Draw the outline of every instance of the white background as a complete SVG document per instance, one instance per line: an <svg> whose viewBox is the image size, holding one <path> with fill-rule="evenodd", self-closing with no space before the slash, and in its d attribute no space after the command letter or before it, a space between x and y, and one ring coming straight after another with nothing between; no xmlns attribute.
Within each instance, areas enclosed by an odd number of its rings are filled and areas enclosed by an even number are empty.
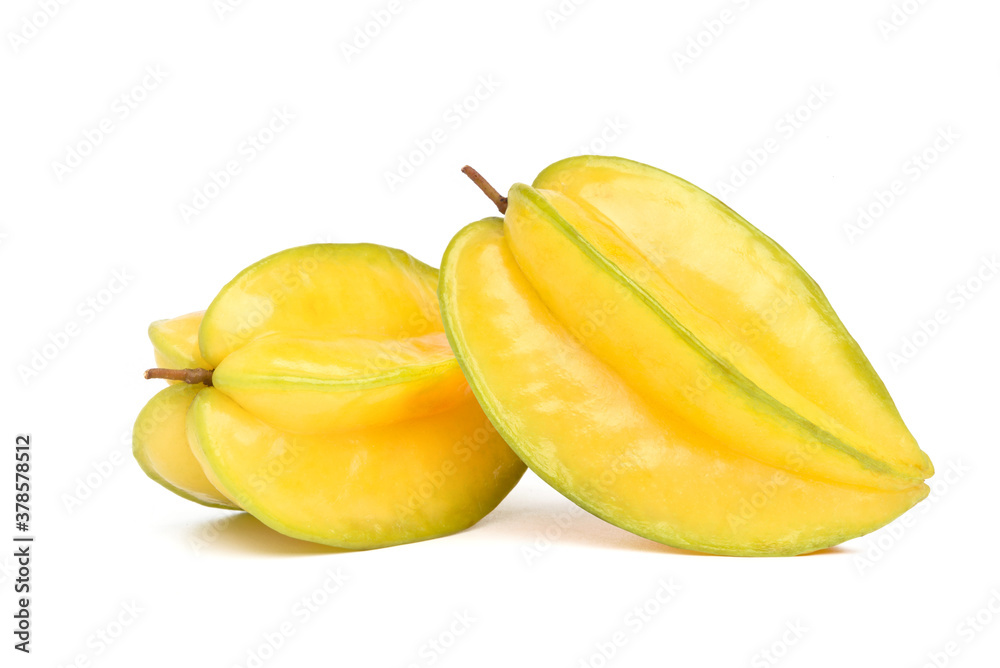
<svg viewBox="0 0 1000 668"><path fill-rule="evenodd" d="M2 548L3 665L171 666L242 666L286 622L293 632L262 666L920 666L931 660L964 667L995 665L1000 647L1000 578L998 563L997 310L1000 284L985 264L1000 248L996 209L1000 6L987 0L906 4L891 33L892 1L671 3L599 0L575 4L552 2L403 1L390 23L349 59L343 49L388 2L245 2L221 14L213 0L68 2L47 20L34 0L6 0L0 18L0 264L5 360L3 498L11 498L13 436L30 431L34 441L33 654L13 652L11 549ZM503 190L562 157L586 151L623 155L662 167L713 191L788 249L817 279L886 382L909 426L938 468L934 495L894 525L814 556L778 559L710 558L662 547L585 515L529 473L496 512L460 536L366 553L336 553L279 536L250 519L189 504L146 479L130 456L130 424L159 385L140 378L152 359L145 331L150 321L199 309L242 267L283 248L318 241L368 241L400 247L435 265L453 232L493 210L458 170L470 162ZM439 127L447 138L393 189L385 178ZM194 217L181 212L231 159L241 172ZM249 161L240 144L266 126L277 107L295 118ZM113 129L68 173L58 167L103 121ZM848 235L860 207L881 213L859 234ZM316 593L336 571L349 580L330 597ZM314 595L326 601L307 620L295 602ZM900 194L880 212L877 195L897 181ZM120 618L129 622L110 645L98 638ZM50 356L36 375L22 373L43 348ZM656 600L663 580L679 589L668 603ZM44 347L75 325L63 348ZM935 161L922 170L912 159L925 153ZM2 541L14 533L5 510ZM981 288L969 300L955 290ZM940 656L950 641L958 656Z"/></svg>

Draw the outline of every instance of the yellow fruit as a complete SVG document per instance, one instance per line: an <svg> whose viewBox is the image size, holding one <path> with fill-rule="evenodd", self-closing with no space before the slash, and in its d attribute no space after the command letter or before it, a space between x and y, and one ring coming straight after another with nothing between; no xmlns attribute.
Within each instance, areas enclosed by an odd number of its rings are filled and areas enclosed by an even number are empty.
<svg viewBox="0 0 1000 668"><path fill-rule="evenodd" d="M505 220L489 219L469 226L454 239L443 259L440 295L448 335L461 365L488 415L518 454L555 488L598 516L639 534L672 545L721 554L797 554L832 545L882 526L926 496L931 464L910 435L879 378L811 278L780 247L710 195L662 171L623 159L588 157L565 160L544 170L532 187L516 184L507 196Z"/></svg>
<svg viewBox="0 0 1000 668"><path fill-rule="evenodd" d="M437 270L422 263L402 251L370 244L316 244L286 250L259 261L241 272L221 290L206 312L199 331L199 345L208 368L215 368L230 354L251 341L272 334L329 340L348 337L395 340L442 331L436 292Z"/></svg>
<svg viewBox="0 0 1000 668"><path fill-rule="evenodd" d="M198 343L198 331L205 311L199 311L170 319L155 321L148 327L148 335L154 347L154 358L159 367L175 369L194 368L204 368L207 364L201 355ZM176 384L181 381L169 381Z"/></svg>
<svg viewBox="0 0 1000 668"><path fill-rule="evenodd" d="M285 250L248 267L222 289L205 313L197 334L206 368L149 370L146 376L188 381L198 392L186 414L185 441L207 477L227 497L271 527L290 536L350 549L366 549L433 538L469 527L491 511L516 483L526 468L495 431L476 402L447 343L436 300L437 271L400 251L368 244L348 245L321 244Z"/></svg>
<svg viewBox="0 0 1000 668"><path fill-rule="evenodd" d="M327 341L270 335L253 341L224 358L211 377L213 385L256 416L274 427L296 433L326 433L395 422L401 417L433 414L452 407L468 393L468 386L443 332L396 340L344 338Z"/></svg>
<svg viewBox="0 0 1000 668"><path fill-rule="evenodd" d="M216 388L202 389L188 414L188 435L200 460L218 475L220 485L250 513L276 530L289 536L350 549L369 549L445 536L470 527L495 508L522 475L524 467L498 437L470 391L453 410L348 432L306 435L283 432L264 424Z"/></svg>
<svg viewBox="0 0 1000 668"><path fill-rule="evenodd" d="M142 469L150 478L182 497L207 506L234 509L238 508L210 482L189 446L186 431L186 417L188 409L199 391L200 387L181 384L176 384L162 390L152 398L140 412L133 429L133 454Z"/></svg>

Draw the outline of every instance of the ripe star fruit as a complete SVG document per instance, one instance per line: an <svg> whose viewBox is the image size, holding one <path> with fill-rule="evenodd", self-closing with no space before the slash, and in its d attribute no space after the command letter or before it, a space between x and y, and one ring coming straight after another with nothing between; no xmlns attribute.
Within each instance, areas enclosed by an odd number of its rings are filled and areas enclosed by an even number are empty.
<svg viewBox="0 0 1000 668"><path fill-rule="evenodd" d="M470 527L495 508L521 477L526 467L501 439L471 393L444 335L436 294L438 272L399 250L366 244L319 244L285 250L248 267L224 287L206 311L152 324L150 332L158 361L169 367L148 370L147 377L181 381L156 394L139 416L134 439L135 456L150 477L184 497L209 505L243 509L288 536L349 549L369 549L443 536Z"/></svg>
<svg viewBox="0 0 1000 668"><path fill-rule="evenodd" d="M234 509L239 508L206 474L188 445L186 430L186 413L202 386L185 384L180 380L170 380L171 385L154 395L140 412L133 429L133 453L140 466L149 477L180 496L207 506ZM167 320L156 321L149 326L148 334L154 348L154 356L159 366L174 369L199 368L206 366L198 348L197 334L204 312L200 311Z"/></svg>
<svg viewBox="0 0 1000 668"><path fill-rule="evenodd" d="M504 199L470 167L465 169L506 215L467 225L453 240L444 255L439 292L449 342L482 406L508 443L540 477L583 508L617 526L668 545L724 555L794 555L828 547L882 527L925 497L933 467L905 426L882 381L810 276L777 244L714 197L687 182L652 167L620 158L584 156L553 163L530 185L515 184Z"/></svg>

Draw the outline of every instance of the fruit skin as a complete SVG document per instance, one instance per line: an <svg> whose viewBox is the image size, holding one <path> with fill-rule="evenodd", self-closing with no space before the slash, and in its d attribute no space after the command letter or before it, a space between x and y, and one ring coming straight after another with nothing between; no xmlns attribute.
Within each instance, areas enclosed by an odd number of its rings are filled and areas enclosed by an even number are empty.
<svg viewBox="0 0 1000 668"><path fill-rule="evenodd" d="M437 299L437 271L401 251L371 244L316 244L284 250L244 269L220 291L206 311L198 332L202 356L215 367L212 384L273 427L296 433L327 433L386 423L448 408L469 390L444 336Z"/></svg>
<svg viewBox="0 0 1000 668"><path fill-rule="evenodd" d="M759 460L796 472L806 472L827 480L892 489L909 486L923 479L908 471L902 473L801 416L751 380L735 364L725 361L699 339L701 332L684 326L646 290L636 284L622 267L625 252L611 241L604 244L618 262L613 264L546 201L542 192L516 184L511 191L504 230L505 239L520 267L547 307L573 331L584 331L594 314L613 306L615 312L600 326L588 332L586 346L592 353L614 368L627 384L663 410L677 413L733 448ZM796 396L780 379L767 378L771 385ZM635 274L654 274L654 270L636 261ZM712 378L705 388L696 385L699 378ZM769 369L760 363L757 374L765 376ZM730 345L720 340L723 350Z"/></svg>
<svg viewBox="0 0 1000 668"><path fill-rule="evenodd" d="M313 244L279 252L246 268L223 288L206 311L199 330L199 346L209 368L215 368L230 354L253 340L275 333L329 340L347 337L378 339L399 339L442 331L436 292L437 270L399 250L371 244Z"/></svg>
<svg viewBox="0 0 1000 668"><path fill-rule="evenodd" d="M629 175L653 169L619 159L590 157L558 163L539 176L544 186L572 191L576 199L566 203L565 192L516 186L510 191L506 219L489 219L470 225L453 240L443 258L439 291L448 338L482 406L511 447L548 483L589 511L618 526L670 545L717 554L767 556L800 554L833 545L883 526L926 496L928 489L920 478L931 473L929 461L916 447L863 355L832 313L815 284L773 243L715 200L709 213L698 215L698 201L686 203L666 225L681 248L704 247L694 260L670 255L668 240L656 238L657 220L607 206L681 200L683 193L644 192ZM877 415L882 431L900 438L883 449L856 438L841 450L820 439L788 458L781 448L740 438L739 428L780 435L794 448L796 427L760 410L760 398L742 397L728 385L734 367L753 376L759 397L769 390L796 409L825 417L824 425L842 439L855 436L857 416L839 414L841 396L824 396L790 375L781 355L816 342L821 350L832 340L839 348L826 348L839 367L829 375L853 377L869 394L856 400L861 415ZM711 260L714 238L702 238L683 221L685 215L704 230L718 211L742 238L737 257L772 257L768 270L789 282L778 290L789 302L789 318L798 323L816 309L827 330L806 329L816 340L769 331L754 315L753 299L767 293L753 268L700 266L697 260ZM729 318L759 323L752 353L705 355L706 341L725 344L726 304L741 306ZM656 393L672 391L669 383L692 384L691 370L710 372L708 385L672 404ZM665 311L696 345L669 336L659 312ZM664 261L642 262L654 240ZM724 321L715 329L698 317L707 313ZM740 301L739 285L756 285L756 291ZM596 165L605 174L589 180L584 172ZM611 282L605 265L612 265L622 280ZM594 205L594 201L620 216L613 220ZM722 427L705 420L715 410ZM698 360L703 361L679 366L675 359ZM843 458L852 448L862 457Z"/></svg>
<svg viewBox="0 0 1000 668"><path fill-rule="evenodd" d="M432 414L451 408L468 392L468 386L442 331L421 337L384 341L355 338L343 338L330 341L271 335L255 340L227 356L213 373L213 385L263 421L276 428L295 433L330 433L395 422L403 417Z"/></svg>
<svg viewBox="0 0 1000 668"><path fill-rule="evenodd" d="M211 483L189 447L186 432L186 415L189 407L201 388L182 384L174 384L158 392L139 413L133 429L133 454L142 469L150 478L177 495L205 506L228 509L239 509Z"/></svg>
<svg viewBox="0 0 1000 668"><path fill-rule="evenodd" d="M207 363L202 357L198 343L198 334L204 311L197 311L179 317L152 322L148 329L148 335L153 346L155 361L159 367L175 369L196 368L207 368ZM175 384L181 381L167 381Z"/></svg>
<svg viewBox="0 0 1000 668"><path fill-rule="evenodd" d="M319 244L285 250L248 267L222 289L202 317L197 339L205 362L215 364L210 387L197 385L180 432L206 479L233 503L284 534L346 549L369 549L437 537L469 527L491 511L517 483L526 467L494 430L474 398L447 343L437 304L437 271L400 251L368 244L346 245Z"/></svg>
<svg viewBox="0 0 1000 668"><path fill-rule="evenodd" d="M717 199L689 183L660 170L625 159L588 156L560 161L542 171L530 189L521 185L519 192L533 190L551 198L564 217L576 213L574 231L632 280L635 289L660 305L717 358L709 375L715 387L732 378L766 400L772 398L824 434L820 440L848 452L868 469L882 469L894 477L915 481L933 476L933 467L904 424L886 388L815 282L786 251ZM883 486L892 484L888 479L862 481L842 466L829 466L824 473L829 479ZM744 444L746 454L784 465L765 451L766 439ZM722 435L731 443L737 440L747 425L737 425ZM703 379L699 377L671 381L686 388ZM816 456L811 470L819 476L822 464ZM522 266L528 263L515 245L515 254ZM580 225L586 216L597 220L591 225ZM683 409L695 402L675 402ZM714 420L701 420L710 428Z"/></svg>
<svg viewBox="0 0 1000 668"><path fill-rule="evenodd" d="M523 474L524 466L502 440L468 390L460 405L449 411L347 433L300 435L275 430L257 419L216 388L201 390L188 413L188 435L199 461L217 473L220 486L254 516L277 531L293 537L351 550L379 548L449 535L472 526L496 507Z"/></svg>

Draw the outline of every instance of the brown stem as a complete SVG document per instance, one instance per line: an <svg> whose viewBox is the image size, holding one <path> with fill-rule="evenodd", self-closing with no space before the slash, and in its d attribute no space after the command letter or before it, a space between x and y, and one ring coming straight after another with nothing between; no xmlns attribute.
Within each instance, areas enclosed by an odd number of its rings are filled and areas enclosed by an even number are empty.
<svg viewBox="0 0 1000 668"><path fill-rule="evenodd" d="M145 371L144 377L147 379L162 379L182 381L189 384L203 384L207 386L212 386L212 370L200 368L182 369L151 368Z"/></svg>
<svg viewBox="0 0 1000 668"><path fill-rule="evenodd" d="M508 202L507 197L502 196L477 170L468 165L462 168L462 172L470 178L497 207L501 214L505 214Z"/></svg>

